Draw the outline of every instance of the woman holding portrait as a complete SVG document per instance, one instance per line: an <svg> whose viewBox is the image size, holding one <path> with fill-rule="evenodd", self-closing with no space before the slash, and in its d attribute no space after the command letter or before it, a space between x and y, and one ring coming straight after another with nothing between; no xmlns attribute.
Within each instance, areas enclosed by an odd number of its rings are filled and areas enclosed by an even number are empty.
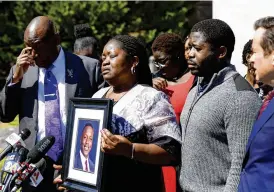
<svg viewBox="0 0 274 192"><path fill-rule="evenodd" d="M152 78L150 72L145 48L137 38L126 35L119 35L111 39L105 46L102 55L102 74L105 80L109 83L110 87L104 88L95 93L94 98L106 98L114 100L112 120L111 128L102 130L101 150L106 153L106 158L108 162L105 168L106 172L106 177L103 185L106 192L114 191L147 192L154 192L163 191L163 183L161 171L161 166L166 165L177 165L180 159L181 137L181 133L176 121L174 111L166 95L162 92L152 88Z"/></svg>

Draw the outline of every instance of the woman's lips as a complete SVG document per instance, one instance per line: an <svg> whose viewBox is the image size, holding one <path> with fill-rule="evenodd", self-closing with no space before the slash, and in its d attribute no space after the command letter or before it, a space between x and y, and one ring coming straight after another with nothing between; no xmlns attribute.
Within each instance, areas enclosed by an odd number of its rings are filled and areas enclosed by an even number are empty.
<svg viewBox="0 0 274 192"><path fill-rule="evenodd" d="M111 71L108 69L103 69L102 72L103 75L109 73Z"/></svg>

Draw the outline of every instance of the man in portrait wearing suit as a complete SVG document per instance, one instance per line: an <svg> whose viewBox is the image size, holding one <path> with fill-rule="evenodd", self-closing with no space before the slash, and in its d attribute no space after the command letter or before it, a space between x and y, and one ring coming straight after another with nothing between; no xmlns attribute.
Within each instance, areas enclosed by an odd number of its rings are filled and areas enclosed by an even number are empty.
<svg viewBox="0 0 274 192"><path fill-rule="evenodd" d="M265 192L274 192L274 98L273 100L274 93L272 89L265 98L254 125L247 144L245 157L243 163L239 186L238 187L238 192L256 192L260 191ZM254 64L256 80L273 87L274 85L274 17L265 17L256 21L254 25L255 32L252 45L252 55L250 59Z"/></svg>
<svg viewBox="0 0 274 192"><path fill-rule="evenodd" d="M74 164L74 168L83 170L87 172L94 172L94 164L89 157L89 154L92 148L92 145L94 133L94 129L91 124L87 123L84 127L84 128L81 135L80 144L80 151L77 152Z"/></svg>
<svg viewBox="0 0 274 192"><path fill-rule="evenodd" d="M1 93L1 98L0 116L2 122L10 122L19 114L19 130L27 128L31 131L31 135L25 142L29 150L40 140L49 135L55 136L55 143L48 152L46 158L47 167L43 175L44 179L40 185L34 189L27 189L23 187L23 191L37 191L41 192L46 191L56 192L56 186L52 183L54 175L53 164L61 164L65 137L69 99L73 97L91 97L98 89L102 82L96 78L100 76L97 69L99 64L98 60L86 57L81 58L73 54L64 51L60 44L60 37L56 30L53 22L46 16L38 16L31 21L24 32L24 39L25 47L17 58L16 65L11 69L5 85Z"/></svg>

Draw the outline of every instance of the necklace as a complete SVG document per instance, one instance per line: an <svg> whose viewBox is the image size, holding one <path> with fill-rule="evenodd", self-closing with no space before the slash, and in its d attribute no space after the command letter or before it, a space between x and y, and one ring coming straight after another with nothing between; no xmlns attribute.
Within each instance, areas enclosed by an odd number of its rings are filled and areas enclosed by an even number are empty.
<svg viewBox="0 0 274 192"><path fill-rule="evenodd" d="M121 98L117 98L119 99L115 101L116 100L112 99L114 102L113 105L113 106L119 101L132 89L139 83L137 81L130 89L125 92L124 92L122 96L119 97ZM107 94L111 89L112 88L112 94L113 92L115 95L114 88L113 88L114 87L110 87L107 92L103 95L103 98L106 98L110 99L112 98L107 97Z"/></svg>

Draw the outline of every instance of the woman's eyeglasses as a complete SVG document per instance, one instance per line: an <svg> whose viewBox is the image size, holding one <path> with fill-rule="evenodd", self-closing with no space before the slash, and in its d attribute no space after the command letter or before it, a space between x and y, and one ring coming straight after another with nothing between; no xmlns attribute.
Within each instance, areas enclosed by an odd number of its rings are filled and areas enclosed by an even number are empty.
<svg viewBox="0 0 274 192"><path fill-rule="evenodd" d="M171 59L169 58L165 58L163 61L159 62L154 60L153 62L155 66L159 69L161 69L165 67L166 67L167 61Z"/></svg>
<svg viewBox="0 0 274 192"><path fill-rule="evenodd" d="M166 65L156 61L153 61L154 65L158 68L161 69L165 67Z"/></svg>

